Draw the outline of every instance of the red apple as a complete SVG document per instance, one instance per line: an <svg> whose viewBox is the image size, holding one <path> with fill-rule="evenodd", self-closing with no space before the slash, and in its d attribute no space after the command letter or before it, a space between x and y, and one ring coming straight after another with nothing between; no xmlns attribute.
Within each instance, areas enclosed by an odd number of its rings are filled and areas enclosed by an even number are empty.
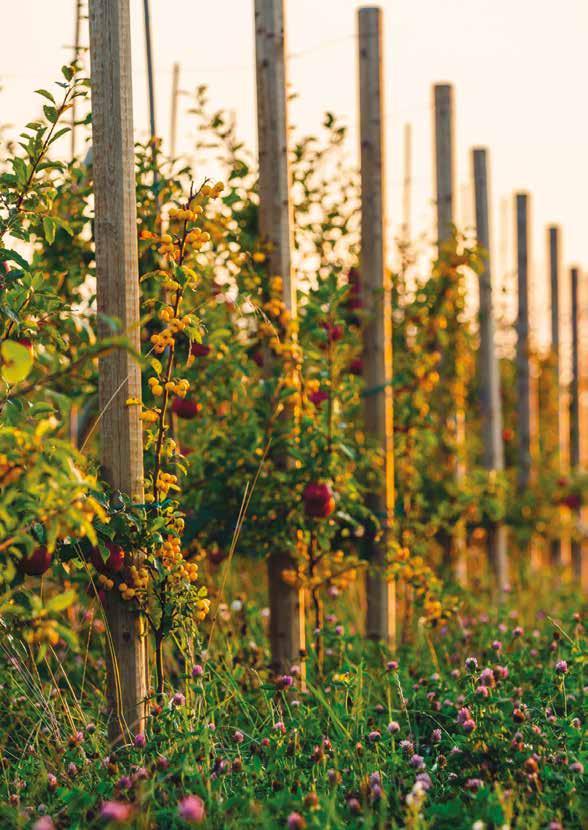
<svg viewBox="0 0 588 830"><path fill-rule="evenodd" d="M193 419L201 410L201 405L192 398L182 398L178 396L173 398L172 405L172 412L180 418L187 419Z"/></svg>
<svg viewBox="0 0 588 830"><path fill-rule="evenodd" d="M571 510L579 510L582 505L581 497L576 493L571 493L563 498L562 503Z"/></svg>
<svg viewBox="0 0 588 830"><path fill-rule="evenodd" d="M321 403L329 398L329 393L326 391L320 389L316 391L309 394L308 397L309 401L317 407L320 407Z"/></svg>
<svg viewBox="0 0 588 830"><path fill-rule="evenodd" d="M53 555L46 546L38 546L31 555L20 560L20 568L25 574L33 576L40 576L48 570L51 564Z"/></svg>
<svg viewBox="0 0 588 830"><path fill-rule="evenodd" d="M125 559L125 554L123 549L118 545L109 541L104 544L109 552L108 560L104 560L102 555L98 547L93 547L90 552L90 559L95 568L98 572L107 576L121 571L124 565Z"/></svg>
<svg viewBox="0 0 588 830"><path fill-rule="evenodd" d="M26 337L22 337L17 340L18 343L28 349L28 350L32 355L33 351L33 344L31 340Z"/></svg>
<svg viewBox="0 0 588 830"><path fill-rule="evenodd" d="M209 355L212 347L202 343L193 343L191 349L191 354L195 357L205 357Z"/></svg>
<svg viewBox="0 0 588 830"><path fill-rule="evenodd" d="M303 492L303 499L305 512L307 516L318 518L326 518L334 512L336 504L332 491L328 484L322 483L308 483Z"/></svg>
<svg viewBox="0 0 588 830"><path fill-rule="evenodd" d="M328 321L321 322L321 326L327 333L327 337L329 342L334 342L338 341L343 338L344 333L343 326L339 324L335 324Z"/></svg>
<svg viewBox="0 0 588 830"><path fill-rule="evenodd" d="M361 375L363 372L363 361L361 357L357 357L352 360L349 366L349 372L354 375Z"/></svg>

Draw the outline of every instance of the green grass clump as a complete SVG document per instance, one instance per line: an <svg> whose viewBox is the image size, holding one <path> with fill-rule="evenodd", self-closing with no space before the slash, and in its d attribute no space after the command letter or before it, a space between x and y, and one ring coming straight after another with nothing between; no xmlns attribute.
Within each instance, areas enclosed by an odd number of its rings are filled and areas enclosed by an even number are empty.
<svg viewBox="0 0 588 830"><path fill-rule="evenodd" d="M523 596L488 614L473 610L439 631L420 626L394 657L354 633L352 622L329 615L322 633L325 661L323 674L309 657L306 684L296 671L274 683L266 670L265 615L257 606L239 602L222 610L213 643L197 646L191 658L170 663L170 687L164 700L152 702L154 714L134 745L108 747L105 722L98 620L85 615L89 646L83 655L62 649L37 666L14 640L4 644L0 722L4 754L0 817L1 828L91 828L95 827L184 828L194 824L208 828L452 828L581 828L586 817L583 765L586 761L583 669L587 645L578 605L569 599L558 619L531 608L532 598Z"/></svg>

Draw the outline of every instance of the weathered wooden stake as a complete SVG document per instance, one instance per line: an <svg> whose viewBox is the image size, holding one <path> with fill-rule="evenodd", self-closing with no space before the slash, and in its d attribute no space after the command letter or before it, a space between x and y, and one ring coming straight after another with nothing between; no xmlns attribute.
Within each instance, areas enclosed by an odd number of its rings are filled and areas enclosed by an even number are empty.
<svg viewBox="0 0 588 830"><path fill-rule="evenodd" d="M555 418L553 426L554 434L554 462L558 469L561 467L561 435L560 428L561 424L560 411L560 345L559 300L560 266L560 235L559 228L551 225L548 229L549 272L550 297L551 347L550 357L552 362L551 373L551 380L555 397ZM562 539L553 539L550 545L550 554L552 565L559 567L562 563Z"/></svg>
<svg viewBox="0 0 588 830"><path fill-rule="evenodd" d="M371 542L370 567L366 582L367 598L367 633L370 638L383 641L392 646L395 640L395 584L385 579L383 572L394 516L393 404L391 385L392 373L391 277L386 268L386 231L384 133L383 52L382 43L383 13L379 7L365 7L358 10L359 89L362 211L360 269L364 302L367 318L363 333L364 393L364 413L366 430L382 449L384 464L382 490L371 495L371 506L380 517L384 530L382 540Z"/></svg>
<svg viewBox="0 0 588 830"><path fill-rule="evenodd" d="M479 278L479 325L480 331L479 376L480 401L483 429L483 461L485 468L493 473L502 472L504 468L504 450L502 432L502 416L499 368L495 340L495 326L492 293L492 273L491 266L487 150L478 148L473 150L473 167L477 237L479 244L484 248L486 256L484 269ZM508 580L507 540L506 527L503 523L496 523L489 529L488 550L490 562L499 591L503 590Z"/></svg>
<svg viewBox="0 0 588 830"><path fill-rule="evenodd" d="M74 37L73 59L74 63L78 63L80 52L81 25L82 9L82 0L75 0L75 14ZM77 99L73 98L71 102L71 130L70 134L71 160L75 159L76 149L76 137Z"/></svg>
<svg viewBox="0 0 588 830"><path fill-rule="evenodd" d="M176 154L177 115L178 110L179 88L179 83L180 67L179 63L174 63L172 74L171 112L170 125L170 155L173 160Z"/></svg>
<svg viewBox="0 0 588 830"><path fill-rule="evenodd" d="M518 489L521 494L528 488L531 478L532 461L531 452L531 383L530 360L529 309L529 196L525 193L517 193L516 198L516 234L517 256L518 310L516 323L517 341L516 352L517 388L518 465Z"/></svg>
<svg viewBox="0 0 588 830"><path fill-rule="evenodd" d="M131 346L138 351L140 346L138 261L132 99L129 0L89 0L91 73L96 265L99 331L106 335L107 327L99 320L117 318ZM112 487L130 495L136 502L143 503L143 446L139 407L127 407L126 400L130 397L141 398L140 367L125 349L117 349L99 360L99 382L102 476ZM108 697L112 715L110 729L112 737L142 729L147 691L147 641L141 619L132 605L122 600L117 591L107 592L105 607L110 634L110 646L107 650L108 680Z"/></svg>
<svg viewBox="0 0 588 830"><path fill-rule="evenodd" d="M149 0L144 0L144 17L145 39L147 74L149 111L150 129L150 136L152 140L156 136L155 98L153 69L152 40L151 35Z"/></svg>
<svg viewBox="0 0 588 830"><path fill-rule="evenodd" d="M453 87L449 84L437 84L434 88L435 138L435 167L436 189L437 229L437 238L440 244L451 238L454 220L455 184L454 129Z"/></svg>
<svg viewBox="0 0 588 830"><path fill-rule="evenodd" d="M435 160L436 203L437 213L437 237L439 249L451 239L454 223L455 189L454 97L452 84L437 84L434 88ZM465 412L463 403L459 402L454 412L448 413L447 422L448 429L454 437L456 446L455 475L458 483L462 483L466 475L465 454ZM451 559L455 575L458 581L464 585L467 581L467 564L465 530L463 522L459 522L455 528L452 539L448 541L444 554L447 559ZM441 369L443 373L446 362L444 358Z"/></svg>
<svg viewBox="0 0 588 830"><path fill-rule="evenodd" d="M412 127L410 123L406 123L404 129L404 164L403 187L403 212L402 235L402 242L407 245L410 242L411 234L411 202L412 180Z"/></svg>
<svg viewBox="0 0 588 830"><path fill-rule="evenodd" d="M296 281L291 266L292 227L288 146L287 88L285 52L284 0L255 0L256 67L259 159L259 220L261 237L269 243L268 266L270 275L280 275L283 281L283 299L292 317L296 317ZM283 582L282 571L297 567L291 556L280 551L269 556L268 567L270 613L270 638L273 668L279 672L288 672L293 664L298 664L305 651L304 592Z"/></svg>
<svg viewBox="0 0 588 830"><path fill-rule="evenodd" d="M572 334L572 373L570 387L569 412L570 438L570 467L573 474L579 471L581 464L580 426L580 335L579 284L579 269L574 267L570 269L571 285L571 312ZM582 541L574 539L571 546L573 579L580 585L582 581L582 558L583 548ZM581 522L581 506L574 511L576 523Z"/></svg>

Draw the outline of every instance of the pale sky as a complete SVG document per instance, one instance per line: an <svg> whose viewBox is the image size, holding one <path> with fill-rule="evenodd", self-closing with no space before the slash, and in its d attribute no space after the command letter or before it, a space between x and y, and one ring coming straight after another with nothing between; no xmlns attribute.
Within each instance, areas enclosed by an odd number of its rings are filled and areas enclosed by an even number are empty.
<svg viewBox="0 0 588 830"><path fill-rule="evenodd" d="M588 33L588 2L581 0L463 0L382 0L385 25L385 80L390 234L397 233L401 220L402 140L405 121L413 124L413 227L414 235L433 229L431 89L435 81L455 84L458 170L458 221L471 225L470 148L478 144L490 148L495 272L512 272L512 257L505 250L505 233L513 243L512 193L521 188L532 193L533 247L537 285L535 300L541 311L547 223L560 223L563 229L563 257L565 265L576 263L588 269L588 111L584 95ZM166 141L169 137L171 72L174 61L181 63L180 87L188 92L200 84L208 85L213 105L235 111L240 133L249 145L254 145L256 120L254 71L253 0L151 0L158 132ZM291 121L305 132L317 130L326 109L341 115L350 126L350 155L357 158L356 9L363 4L357 0L286 0L289 79L299 97L291 110ZM0 122L23 126L39 109L33 90L57 77L60 65L71 57L75 0L2 0L5 35L0 52ZM134 94L136 134L147 135L147 105L142 0L131 0L133 23ZM189 98L181 98L177 149L188 152L194 128L186 112ZM84 22L82 43L87 45L87 26Z"/></svg>

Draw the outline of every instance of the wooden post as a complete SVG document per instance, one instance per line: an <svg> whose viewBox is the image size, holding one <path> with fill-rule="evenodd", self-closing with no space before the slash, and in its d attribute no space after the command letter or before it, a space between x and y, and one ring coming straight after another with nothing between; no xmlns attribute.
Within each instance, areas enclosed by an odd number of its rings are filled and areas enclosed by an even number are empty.
<svg viewBox="0 0 588 830"><path fill-rule="evenodd" d="M405 245L410 242L411 232L411 200L412 178L412 128L410 123L406 123L404 129L404 164L403 187L403 211L402 240Z"/></svg>
<svg viewBox="0 0 588 830"><path fill-rule="evenodd" d="M483 429L483 462L486 469L493 473L504 471L504 450L502 432L502 417L499 368L496 352L494 315L492 293L492 273L491 269L487 151L483 149L473 149L473 166L477 238L485 253L485 266L479 278L479 327L480 331L479 374L480 401ZM506 526L502 523L493 525L489 530L488 553L498 590L503 590L508 580L508 571Z"/></svg>
<svg viewBox="0 0 588 830"><path fill-rule="evenodd" d="M434 88L435 161L436 200L437 214L437 239L440 252L444 243L451 239L454 224L455 190L454 96L452 84L437 84ZM457 449L455 460L455 478L460 485L466 477L465 453L465 411L462 403L458 403L453 412L448 413L447 428L454 438ZM467 567L465 529L463 522L459 522L454 530L453 538L444 543L444 555L446 560L450 560L457 580L462 584L467 583ZM453 371L444 359L441 366L441 372Z"/></svg>
<svg viewBox="0 0 588 830"><path fill-rule="evenodd" d="M572 334L572 373L570 387L569 413L570 435L570 466L572 473L577 473L581 465L580 424L580 347L579 276L579 269L574 267L570 269L571 285L571 312ZM576 583L582 585L582 541L574 539L571 548L573 577ZM581 523L581 506L573 512L576 523Z"/></svg>
<svg viewBox="0 0 588 830"><path fill-rule="evenodd" d="M89 0L94 188L95 200L95 234L98 313L101 319L117 318L131 346L140 350L139 293L132 97L129 0ZM139 366L126 350L117 349L99 360L99 382L102 476L112 487L130 495L136 502L143 503L143 446L139 407L125 405L128 397L141 398L141 376ZM147 692L147 643L142 620L130 603L123 601L117 591L107 592L105 606L112 647L107 649L108 679L108 697L112 715L110 726L111 738L130 730L140 732L145 715L145 700ZM106 335L107 327L98 320L101 333ZM132 552L127 552L127 559L132 562Z"/></svg>
<svg viewBox="0 0 588 830"><path fill-rule="evenodd" d="M174 63L173 67L172 78L171 108L170 129L170 155L173 160L176 154L177 113L178 109L179 87L179 81L180 67L179 63Z"/></svg>
<svg viewBox="0 0 588 830"><path fill-rule="evenodd" d="M551 377L552 388L555 396L555 407L553 428L554 432L553 459L557 470L561 471L561 439L560 428L561 424L560 411L560 338L559 305L560 261L560 237L559 228L551 225L548 229L549 280L550 290L550 320L551 342L550 357L552 362ZM562 539L553 539L550 545L550 555L552 564L558 568L562 563Z"/></svg>
<svg viewBox="0 0 588 830"><path fill-rule="evenodd" d="M521 494L528 488L531 478L531 385L529 319L529 196L525 193L517 193L516 198L516 229L518 304L516 328L517 336L516 357L517 379L517 397L518 455L518 489Z"/></svg>
<svg viewBox="0 0 588 830"><path fill-rule="evenodd" d="M446 84L437 84L434 88L435 136L435 165L436 187L437 229L437 239L441 244L451 238L454 219L455 186L454 139L453 135L454 131L453 86Z"/></svg>
<svg viewBox="0 0 588 830"><path fill-rule="evenodd" d="M382 641L393 647L395 639L395 587L393 582L386 580L383 573L394 516L393 430L391 285L390 275L386 268L386 235L383 87L382 10L377 7L363 7L358 12L359 87L361 167L361 243L360 266L363 296L367 319L363 332L364 396L364 414L366 430L382 449L384 462L382 490L371 495L371 506L381 519L384 532L380 541L371 540L370 567L367 578L367 633L370 638Z"/></svg>
<svg viewBox="0 0 588 830"><path fill-rule="evenodd" d="M259 169L259 216L260 234L268 244L268 274L281 276L283 283L283 299L292 317L296 317L296 282L291 266L292 226L288 148L287 91L285 45L284 0L255 0L255 20ZM274 552L268 559L269 600L270 604L270 638L273 668L278 672L288 672L293 664L298 664L305 653L304 595L301 589L287 585L282 578L282 571L297 567L288 553Z"/></svg>
<svg viewBox="0 0 588 830"><path fill-rule="evenodd" d="M148 90L149 111L150 129L150 136L153 141L156 134L155 97L153 71L152 40L151 35L150 17L149 0L144 0L144 16L145 38L146 57Z"/></svg>
<svg viewBox="0 0 588 830"><path fill-rule="evenodd" d="M73 61L76 65L79 59L80 49L82 6L82 0L75 0L75 13ZM74 97L71 102L71 131L70 135L71 147L71 159L74 160L76 152L76 125L77 99Z"/></svg>

